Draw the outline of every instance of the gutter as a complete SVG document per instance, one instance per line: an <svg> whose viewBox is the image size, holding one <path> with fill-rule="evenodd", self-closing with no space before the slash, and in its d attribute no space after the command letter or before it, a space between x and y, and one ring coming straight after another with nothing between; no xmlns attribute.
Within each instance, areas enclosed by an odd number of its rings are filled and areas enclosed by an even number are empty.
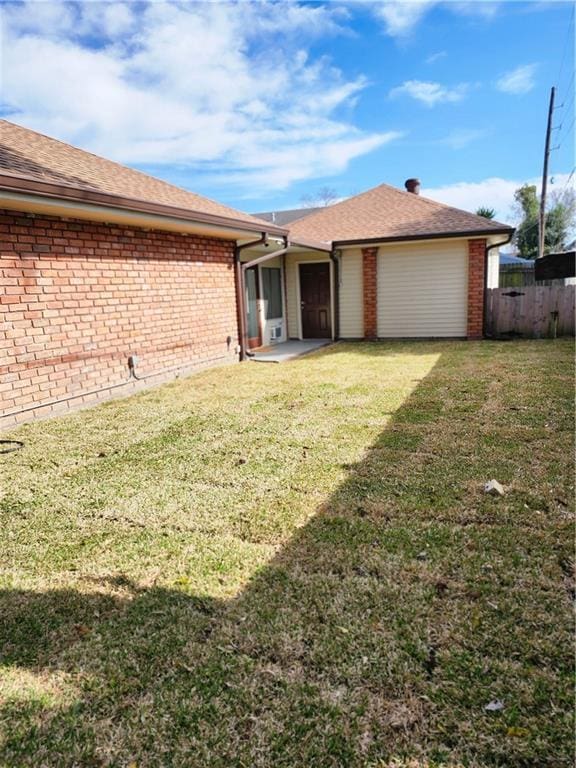
<svg viewBox="0 0 576 768"><path fill-rule="evenodd" d="M303 247L307 249L313 250L317 250L323 252L329 252L332 246L330 242L323 242L305 239L301 237L297 236L291 239L291 245L299 247L297 246Z"/></svg>
<svg viewBox="0 0 576 768"><path fill-rule="evenodd" d="M342 240L333 240L333 248L348 246L355 246L382 244L394 242L417 241L423 240L444 239L461 238L465 237L469 238L474 237L483 238L491 235L506 234L510 233L510 240L514 233L514 229L509 227L504 227L500 229L494 229L483 231L476 230L470 231L464 231L449 233L431 233L420 235L405 235L389 237L382 237L362 239Z"/></svg>
<svg viewBox="0 0 576 768"><path fill-rule="evenodd" d="M245 273L247 269L269 260L274 257L283 255L290 249L290 244L287 238L284 238L285 243L285 247L269 253L263 255L252 260L248 262L243 262L241 266L243 273Z"/></svg>
<svg viewBox="0 0 576 768"><path fill-rule="evenodd" d="M488 265L489 251L493 249L510 243L516 230L511 229L506 240L495 243L491 245L487 245L485 249L484 276L483 312L483 329L482 334L485 339L487 336L487 294L488 286L487 288L488 276Z"/></svg>
<svg viewBox="0 0 576 768"><path fill-rule="evenodd" d="M96 205L134 212L146 213L193 222L208 224L233 230L252 232L259 232L262 228L257 221L251 222L218 214L212 214L172 205L147 201L137 198L131 198L111 193L86 189L62 183L43 181L29 177L9 175L4 172L0 174L0 204L2 200L2 191L14 194L36 195L41 198ZM270 234L285 236L288 230L270 224L265 230Z"/></svg>

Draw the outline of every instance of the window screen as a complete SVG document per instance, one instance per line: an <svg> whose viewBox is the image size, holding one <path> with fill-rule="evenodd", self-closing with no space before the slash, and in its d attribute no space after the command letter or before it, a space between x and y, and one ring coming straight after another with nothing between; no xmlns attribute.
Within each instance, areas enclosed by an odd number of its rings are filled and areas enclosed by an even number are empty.
<svg viewBox="0 0 576 768"><path fill-rule="evenodd" d="M265 302L266 312L266 319L273 319L283 317L282 306L281 271L279 268L262 267L262 276L263 298Z"/></svg>

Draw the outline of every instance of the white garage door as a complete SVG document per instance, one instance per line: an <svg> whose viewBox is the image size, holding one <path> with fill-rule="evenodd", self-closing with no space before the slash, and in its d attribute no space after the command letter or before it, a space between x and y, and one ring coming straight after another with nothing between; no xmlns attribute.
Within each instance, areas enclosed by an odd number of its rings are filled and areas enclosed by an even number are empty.
<svg viewBox="0 0 576 768"><path fill-rule="evenodd" d="M417 244L380 247L377 271L378 301L377 310L378 336L382 338L439 337L465 337L467 330L467 290L468 260L466 243L440 242L436 244Z"/></svg>

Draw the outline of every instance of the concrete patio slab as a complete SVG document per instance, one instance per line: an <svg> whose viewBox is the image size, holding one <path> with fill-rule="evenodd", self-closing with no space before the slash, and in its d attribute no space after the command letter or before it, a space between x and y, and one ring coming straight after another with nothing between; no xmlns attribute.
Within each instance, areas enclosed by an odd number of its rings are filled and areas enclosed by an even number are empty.
<svg viewBox="0 0 576 768"><path fill-rule="evenodd" d="M255 362L281 363L301 356L333 343L331 339L309 339L305 340L292 340L267 347L262 348L254 351L254 357L248 358Z"/></svg>

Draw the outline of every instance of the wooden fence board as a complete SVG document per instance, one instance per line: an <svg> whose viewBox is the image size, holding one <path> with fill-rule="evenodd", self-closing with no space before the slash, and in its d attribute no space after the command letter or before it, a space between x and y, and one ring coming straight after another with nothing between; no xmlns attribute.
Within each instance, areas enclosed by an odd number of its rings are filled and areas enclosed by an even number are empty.
<svg viewBox="0 0 576 768"><path fill-rule="evenodd" d="M572 285L531 285L513 288L496 288L487 290L486 313L486 324L488 335L493 337L513 335L535 338L549 338L555 336L575 336L576 314L575 304L576 296L576 286Z"/></svg>

